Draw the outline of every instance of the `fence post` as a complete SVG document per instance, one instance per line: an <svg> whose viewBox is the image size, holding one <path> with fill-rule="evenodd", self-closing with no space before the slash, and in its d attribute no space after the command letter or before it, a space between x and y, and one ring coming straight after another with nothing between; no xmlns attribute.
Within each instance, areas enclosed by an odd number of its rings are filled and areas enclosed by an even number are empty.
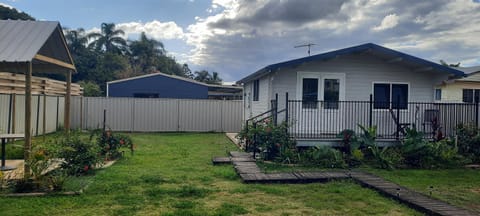
<svg viewBox="0 0 480 216"><path fill-rule="evenodd" d="M55 130L58 130L59 126L59 121L58 123L59 119L59 116L58 118L59 112L59 96L57 96L57 104L56 109L57 107L56 112L56 126Z"/></svg>
<svg viewBox="0 0 480 216"><path fill-rule="evenodd" d="M373 122L373 116L372 118L373 112L373 96L374 95L370 94L369 101L369 127L370 129L373 125L372 126Z"/></svg>
<svg viewBox="0 0 480 216"><path fill-rule="evenodd" d="M12 99L12 94L10 94L9 103L8 118L7 133L11 133L11 125L12 109L12 103L13 97Z"/></svg>
<svg viewBox="0 0 480 216"><path fill-rule="evenodd" d="M104 109L103 116L103 131L105 134L106 128L106 109Z"/></svg>
<svg viewBox="0 0 480 216"><path fill-rule="evenodd" d="M253 158L256 159L257 142L257 133L256 131L257 127L257 123L258 122L254 121L253 126L254 130L253 145L254 145L253 148Z"/></svg>
<svg viewBox="0 0 480 216"><path fill-rule="evenodd" d="M274 126L277 126L278 122L277 123L278 117L278 93L275 94L274 110L274 116L273 114L274 122Z"/></svg>
<svg viewBox="0 0 480 216"><path fill-rule="evenodd" d="M36 136L38 136L39 120L40 103L40 95L37 95L37 108L36 123Z"/></svg>
<svg viewBox="0 0 480 216"><path fill-rule="evenodd" d="M289 111L289 99L288 92L286 92L285 97L286 95L285 99L286 97L285 104L285 121L288 125Z"/></svg>
<svg viewBox="0 0 480 216"><path fill-rule="evenodd" d="M400 130L401 129L400 122L401 122L400 119L400 97L401 96L397 95L397 103L396 101L397 111L396 116L398 123L397 121L396 130L396 139L399 140Z"/></svg>
<svg viewBox="0 0 480 216"><path fill-rule="evenodd" d="M478 101L475 105L475 122L477 129L479 126L479 103Z"/></svg>

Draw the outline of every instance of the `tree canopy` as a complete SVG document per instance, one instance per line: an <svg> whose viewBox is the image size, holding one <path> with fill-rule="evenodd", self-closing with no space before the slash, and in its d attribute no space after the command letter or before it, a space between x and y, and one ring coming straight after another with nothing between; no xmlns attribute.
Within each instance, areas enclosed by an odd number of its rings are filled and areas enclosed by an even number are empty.
<svg viewBox="0 0 480 216"><path fill-rule="evenodd" d="M23 12L20 12L14 8L5 7L1 5L0 6L0 20L9 20L7 19L14 20L36 20L28 14Z"/></svg>

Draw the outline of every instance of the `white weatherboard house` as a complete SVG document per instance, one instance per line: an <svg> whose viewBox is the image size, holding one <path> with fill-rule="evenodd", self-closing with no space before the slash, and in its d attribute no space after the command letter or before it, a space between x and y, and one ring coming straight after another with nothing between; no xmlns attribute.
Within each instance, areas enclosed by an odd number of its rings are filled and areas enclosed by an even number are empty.
<svg viewBox="0 0 480 216"><path fill-rule="evenodd" d="M287 120L290 126L289 132L299 145L309 145L319 141L338 141L337 134L346 128L359 132L358 124L367 126L374 125L378 126L378 139L397 140L405 133L404 127L414 127L434 136L440 130L442 134L453 133L454 125L467 121L473 121L476 115L473 104L455 104L455 110L443 107L433 102L436 87L446 80L465 76L462 71L435 63L407 54L371 43L342 49L316 55L269 65L238 81L244 86L244 115L246 120L254 121L268 115L277 115L279 120ZM462 117L451 114L453 111L462 112ZM278 98L275 103L276 94Z"/></svg>

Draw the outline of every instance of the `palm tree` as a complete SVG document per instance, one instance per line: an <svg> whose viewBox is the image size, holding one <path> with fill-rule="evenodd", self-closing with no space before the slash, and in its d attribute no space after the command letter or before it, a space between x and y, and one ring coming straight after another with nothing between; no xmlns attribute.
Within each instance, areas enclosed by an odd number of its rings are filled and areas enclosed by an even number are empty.
<svg viewBox="0 0 480 216"><path fill-rule="evenodd" d="M195 74L195 78L193 78L197 81L203 82L206 83L211 79L209 72L205 70L201 70L203 71L196 71Z"/></svg>
<svg viewBox="0 0 480 216"><path fill-rule="evenodd" d="M65 29L66 32L65 37L68 46L70 51L74 54L77 54L85 49L88 42L88 39L83 28L80 28L76 30L71 30Z"/></svg>
<svg viewBox="0 0 480 216"><path fill-rule="evenodd" d="M211 78L210 76L210 80L206 83L213 84L220 84L222 83L222 79L219 76L217 72L213 72Z"/></svg>
<svg viewBox="0 0 480 216"><path fill-rule="evenodd" d="M136 41L131 41L129 47L131 52L131 56L133 60L133 62L141 67L143 72L147 71L148 68L156 67L159 61L158 57L165 55L166 51L165 51L163 43L154 39L148 39L144 32L141 32L140 40Z"/></svg>
<svg viewBox="0 0 480 216"><path fill-rule="evenodd" d="M96 39L89 46L93 47L97 51L103 51L111 53L120 53L124 52L127 44L125 38L124 40L121 36L125 34L123 30L115 29L115 23L101 23L101 33L90 33L88 36L89 39Z"/></svg>

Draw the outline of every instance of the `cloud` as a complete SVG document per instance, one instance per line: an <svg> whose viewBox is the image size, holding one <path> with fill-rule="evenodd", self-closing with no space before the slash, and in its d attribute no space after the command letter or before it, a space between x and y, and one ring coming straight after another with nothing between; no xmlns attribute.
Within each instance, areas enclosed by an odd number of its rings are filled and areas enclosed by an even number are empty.
<svg viewBox="0 0 480 216"><path fill-rule="evenodd" d="M472 64L480 61L480 42L477 38L480 33L480 26L476 23L480 18L480 5L471 0L446 0L426 1L404 0L293 0L212 0L211 12L205 16L195 18L195 22L187 27L184 34L186 43L193 48L188 55L189 64L208 66L221 73L222 77L228 77L237 80L269 64L306 56L306 50L294 49L295 45L311 42L318 45L312 48L312 54L369 42L376 43L434 61L441 59L451 62L464 62Z"/></svg>
<svg viewBox="0 0 480 216"><path fill-rule="evenodd" d="M116 25L117 28L125 31L126 35L137 34L142 33L140 32L145 32L147 36L151 37L157 40L181 39L185 36L182 28L177 25L176 23L171 21L167 22L161 22L157 20L155 20L148 22L144 23L140 22L136 22L120 23Z"/></svg>
<svg viewBox="0 0 480 216"><path fill-rule="evenodd" d="M382 31L384 30L393 28L398 25L399 19L399 17L395 14L390 14L386 16L385 16L380 25L379 26L375 26L372 30L377 31Z"/></svg>

